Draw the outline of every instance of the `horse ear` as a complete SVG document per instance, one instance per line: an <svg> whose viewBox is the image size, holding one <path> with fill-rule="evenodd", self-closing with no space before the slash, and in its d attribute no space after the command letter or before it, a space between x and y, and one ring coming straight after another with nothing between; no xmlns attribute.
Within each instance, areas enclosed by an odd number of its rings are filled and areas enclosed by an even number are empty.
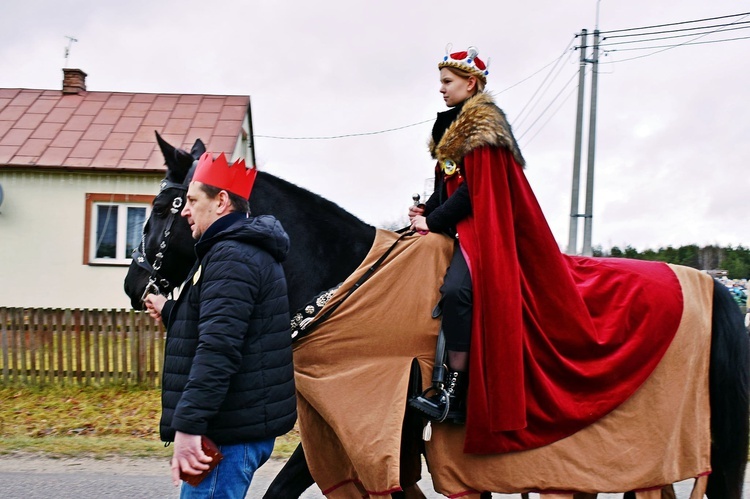
<svg viewBox="0 0 750 499"><path fill-rule="evenodd" d="M200 158L206 151L205 145L199 137L195 142L191 149L191 153L192 157L196 160Z"/></svg>
<svg viewBox="0 0 750 499"><path fill-rule="evenodd" d="M167 179L173 182L182 183L186 177L195 160L191 154L181 149L176 148L168 143L161 137L159 133L155 131L157 142L164 156L167 169Z"/></svg>
<svg viewBox="0 0 750 499"><path fill-rule="evenodd" d="M175 148L164 140L159 133L155 130L156 139L159 146L165 159L167 165L169 169L170 166L170 159L175 157Z"/></svg>

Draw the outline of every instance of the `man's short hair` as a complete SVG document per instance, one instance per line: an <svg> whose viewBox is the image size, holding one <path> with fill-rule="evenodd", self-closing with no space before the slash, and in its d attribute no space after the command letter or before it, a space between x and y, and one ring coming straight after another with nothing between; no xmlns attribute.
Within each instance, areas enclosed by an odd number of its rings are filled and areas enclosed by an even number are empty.
<svg viewBox="0 0 750 499"><path fill-rule="evenodd" d="M246 199L238 195L228 191L226 191L229 197L230 203L234 211L249 214L250 212L249 201ZM200 187L209 198L213 199L223 190L213 186L201 183Z"/></svg>

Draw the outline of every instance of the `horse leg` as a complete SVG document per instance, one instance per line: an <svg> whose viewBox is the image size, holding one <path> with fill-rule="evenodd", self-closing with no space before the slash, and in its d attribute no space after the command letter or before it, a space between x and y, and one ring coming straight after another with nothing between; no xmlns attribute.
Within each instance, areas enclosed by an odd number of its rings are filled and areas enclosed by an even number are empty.
<svg viewBox="0 0 750 499"><path fill-rule="evenodd" d="M424 442L421 437L422 429L422 418L417 414L405 409L402 427L402 435L400 451L400 473L399 480L404 492L392 493L392 499L426 499L417 483L421 477L422 465L421 456L425 454ZM413 359L410 370L408 395L421 392L421 371L417 359Z"/></svg>
<svg viewBox="0 0 750 499"><path fill-rule="evenodd" d="M675 493L673 485L670 485L663 487L661 491L661 499L677 499L676 493Z"/></svg>
<svg viewBox="0 0 750 499"><path fill-rule="evenodd" d="M402 492L398 492L391 495L392 499L426 499L426 497L417 484L412 485L404 488Z"/></svg>
<svg viewBox="0 0 750 499"><path fill-rule="evenodd" d="M668 485L661 488L658 492L660 499L676 499L676 495L674 489L672 485ZM636 499L640 496L634 491L630 491L623 494L623 499ZM650 494L655 494L655 491L648 491L647 493L650 498ZM592 499L596 499L596 495L592 495ZM639 493L644 495L644 492Z"/></svg>
<svg viewBox="0 0 750 499"><path fill-rule="evenodd" d="M288 499L300 497L304 491L315 483L311 475L306 462L301 442L295 450L287 462L274 479L262 499Z"/></svg>
<svg viewBox="0 0 750 499"><path fill-rule="evenodd" d="M712 439L711 460L712 472L709 476L706 494L709 499L741 499L745 469L747 463L749 426L750 344L741 311L725 286L714 279L711 355L710 359L709 384L711 415L711 431Z"/></svg>

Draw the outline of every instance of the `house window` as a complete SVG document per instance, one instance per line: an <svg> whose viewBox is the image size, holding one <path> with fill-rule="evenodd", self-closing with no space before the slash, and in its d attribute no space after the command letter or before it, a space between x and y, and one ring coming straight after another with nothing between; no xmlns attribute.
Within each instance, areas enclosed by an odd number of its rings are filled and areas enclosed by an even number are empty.
<svg viewBox="0 0 750 499"><path fill-rule="evenodd" d="M142 229L150 213L152 196L142 195L95 194L91 193L86 195L86 224L84 242L84 264L125 265L130 264L132 251L140 244Z"/></svg>

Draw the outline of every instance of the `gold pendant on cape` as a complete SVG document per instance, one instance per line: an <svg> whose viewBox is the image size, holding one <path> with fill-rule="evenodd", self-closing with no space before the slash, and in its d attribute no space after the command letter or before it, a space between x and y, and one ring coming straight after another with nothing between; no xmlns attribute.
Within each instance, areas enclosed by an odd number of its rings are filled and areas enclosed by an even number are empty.
<svg viewBox="0 0 750 499"><path fill-rule="evenodd" d="M458 166L454 160L450 159L446 159L441 162L441 168L446 176L451 176L455 174L457 170Z"/></svg>

